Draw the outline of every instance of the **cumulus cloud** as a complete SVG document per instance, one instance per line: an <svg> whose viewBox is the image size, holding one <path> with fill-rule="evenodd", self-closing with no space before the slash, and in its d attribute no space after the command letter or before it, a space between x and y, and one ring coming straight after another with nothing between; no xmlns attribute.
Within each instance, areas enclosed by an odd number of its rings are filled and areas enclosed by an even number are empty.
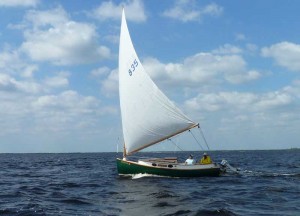
<svg viewBox="0 0 300 216"><path fill-rule="evenodd" d="M277 64L288 69L292 71L300 71L300 45L298 44L293 43L284 41L270 46L271 47L265 47L261 49L261 53L263 57L270 57L274 59Z"/></svg>
<svg viewBox="0 0 300 216"><path fill-rule="evenodd" d="M179 63L169 63L165 64L160 62L156 59L152 58L148 58L144 60L143 64L146 70L153 78L160 79L165 78L170 81L178 83L179 82L184 83L186 86L196 84L207 84L217 82L224 81L228 82L232 84L238 84L258 79L261 75L260 72L253 70L247 71L247 65L244 59L239 55L231 54L233 55L215 55L211 53L198 53L194 55L186 58L183 62Z"/></svg>
<svg viewBox="0 0 300 216"><path fill-rule="evenodd" d="M148 57L142 60L142 63L147 73L158 83L168 84L170 86L182 86L186 88L190 87L210 85L223 82L235 85L260 79L262 76L261 72L252 69L248 70L246 62L241 55L235 54L243 51L237 47L229 45L226 45L210 53L200 53L187 57L181 62L174 62L164 63L153 57ZM115 94L118 89L118 70L116 69L111 71L107 77L102 82L102 90L107 95ZM219 55L213 53L223 53ZM101 74L103 73L101 69Z"/></svg>
<svg viewBox="0 0 300 216"><path fill-rule="evenodd" d="M0 106L0 112L1 120L0 125L5 125L0 132L0 135L12 133L25 132L32 134L38 133L42 131L48 134L52 132L58 133L62 133L66 132L70 133L74 131L83 129L82 134L89 130L97 131L101 121L101 116L108 114L114 115L118 112L116 108L101 104L100 100L92 96L84 96L73 90L68 90L55 94L47 94L35 95L25 94L21 96L16 95L9 95L1 90L3 86L3 80L0 76L0 96L1 101Z"/></svg>
<svg viewBox="0 0 300 216"><path fill-rule="evenodd" d="M12 77L6 74L1 74L0 72L0 91L12 92L27 93L37 93L41 89L39 84L29 81L19 81Z"/></svg>
<svg viewBox="0 0 300 216"><path fill-rule="evenodd" d="M293 81L292 84L283 88L283 91L287 94L297 99L298 105L300 105L299 102L300 104L300 80L298 79L297 79Z"/></svg>
<svg viewBox="0 0 300 216"><path fill-rule="evenodd" d="M179 20L183 22L197 21L201 21L202 20L204 16L220 16L223 12L223 8L220 6L214 3L212 3L201 8L198 7L196 1L178 0L177 0L172 8L165 10L162 15L170 18Z"/></svg>
<svg viewBox="0 0 300 216"><path fill-rule="evenodd" d="M48 87L53 88L60 88L67 87L69 85L69 81L68 78L70 75L70 73L66 72L59 72L56 76L48 77L44 80L44 84Z"/></svg>
<svg viewBox="0 0 300 216"><path fill-rule="evenodd" d="M257 45L249 43L245 45L247 46L246 47L248 51L253 52L257 51L258 49Z"/></svg>
<svg viewBox="0 0 300 216"><path fill-rule="evenodd" d="M35 7L40 1L41 0L0 0L0 7L31 7L31 6Z"/></svg>
<svg viewBox="0 0 300 216"><path fill-rule="evenodd" d="M217 49L213 50L212 53L215 54L239 54L243 52L242 49L236 46L230 44L226 44L222 46Z"/></svg>
<svg viewBox="0 0 300 216"><path fill-rule="evenodd" d="M37 109L51 109L55 107L56 109L61 111L66 109L67 108L69 112L78 113L87 113L93 111L88 107L94 106L98 106L99 104L98 100L95 98L90 96L86 97L79 95L77 92L70 90L62 92L58 95L44 95L37 98L37 100L32 103L32 106Z"/></svg>
<svg viewBox="0 0 300 216"><path fill-rule="evenodd" d="M1 120L0 125L2 129L0 132L0 136L5 136L11 134L33 134L42 131L48 134L51 131L57 133L66 132L70 132L74 130L81 129L85 132L91 130L97 130L100 124L101 118L104 114L113 114L117 113L116 108L102 104L98 98L82 95L73 90L68 90L69 86L69 78L72 74L68 71L50 72L44 78L43 70L34 64L30 64L29 60L23 56L16 50L7 50L0 52L0 112Z"/></svg>
<svg viewBox="0 0 300 216"><path fill-rule="evenodd" d="M250 81L257 80L262 76L261 73L255 70L253 70L247 71L243 70L239 72L241 73L229 73L225 75L226 80L233 84L238 84L245 83Z"/></svg>
<svg viewBox="0 0 300 216"><path fill-rule="evenodd" d="M259 136L263 135L263 142L260 144L264 145L265 136L270 136L266 139L273 138L278 139L283 134L289 134L292 136L297 136L299 128L300 119L299 114L296 110L300 110L300 105L299 100L300 96L300 82L296 79L292 84L276 90L267 92L249 92L227 91L222 90L209 93L201 93L185 101L184 106L188 113L192 114L195 119L201 119L200 123L204 124L208 131L212 130L213 131L210 135L212 139L215 137L214 132L218 131L222 137L230 136L231 141L235 139L234 137L242 140L238 142L245 148L248 145L252 145L253 143L247 141L246 136ZM231 137L233 133L235 136ZM276 143L277 145L282 143Z"/></svg>
<svg viewBox="0 0 300 216"><path fill-rule="evenodd" d="M115 69L111 70L110 68L106 67L102 67L95 69L90 72L90 77L97 80L98 82L101 86L101 92L107 97L115 96L118 92L119 85L118 80L118 69Z"/></svg>
<svg viewBox="0 0 300 216"><path fill-rule="evenodd" d="M101 91L102 91L104 95L109 96L107 97L114 95L118 93L118 75L118 71L117 69L113 69L109 74L107 78L101 81Z"/></svg>
<svg viewBox="0 0 300 216"><path fill-rule="evenodd" d="M54 131L63 131L77 129L82 128L93 127L96 131L97 127L94 125L99 122L95 118L95 116L101 117L100 116L108 113L113 114L116 112L115 108L110 107L102 106L99 100L92 96L85 96L78 94L76 91L68 90L56 95L44 95L37 98L31 103L32 108L35 112L34 116L37 122L38 122L37 126L42 127L43 130L48 129Z"/></svg>
<svg viewBox="0 0 300 216"><path fill-rule="evenodd" d="M17 75L25 78L29 78L33 77L34 72L38 71L38 66L35 64L29 63L23 60L23 58L21 57L19 52L15 50L6 50L0 53L0 72L8 74Z"/></svg>
<svg viewBox="0 0 300 216"><path fill-rule="evenodd" d="M101 67L96 69L95 69L91 71L90 76L93 77L100 77L104 75L109 73L110 71L111 70L107 67Z"/></svg>
<svg viewBox="0 0 300 216"><path fill-rule="evenodd" d="M266 93L256 94L248 92L226 92L212 93L206 94L202 93L197 96L186 101L185 105L188 109L201 111L207 111L212 112L221 110L225 111L226 110L232 112L237 112L241 111L247 113L252 111L259 112L263 112L274 109L289 105L296 102L295 97L294 97L283 90L279 91L275 91Z"/></svg>
<svg viewBox="0 0 300 216"><path fill-rule="evenodd" d="M204 94L202 93L197 96L186 101L185 104L188 108L194 110L213 111L217 111L221 109L230 109L231 107L235 107L235 109L240 108L244 108L251 104L255 101L257 101L257 96L254 94L250 93L228 92L220 92L218 93L214 93Z"/></svg>
<svg viewBox="0 0 300 216"><path fill-rule="evenodd" d="M93 11L92 16L97 19L102 21L105 20L110 19L119 20L121 19L121 15L122 7L126 8L125 9L126 15L126 19L131 21L138 22L145 22L147 18L145 12L144 6L142 1L140 0L128 0L117 5L111 1L102 2L100 6Z"/></svg>
<svg viewBox="0 0 300 216"><path fill-rule="evenodd" d="M105 46L98 45L98 36L95 27L92 25L87 23L77 22L70 20L68 14L60 7L51 10L45 11L30 10L26 15L25 18L29 25L25 30L24 34L25 40L20 49L32 59L36 61L48 61L54 64L61 65L81 64L95 62L110 57L110 49Z"/></svg>

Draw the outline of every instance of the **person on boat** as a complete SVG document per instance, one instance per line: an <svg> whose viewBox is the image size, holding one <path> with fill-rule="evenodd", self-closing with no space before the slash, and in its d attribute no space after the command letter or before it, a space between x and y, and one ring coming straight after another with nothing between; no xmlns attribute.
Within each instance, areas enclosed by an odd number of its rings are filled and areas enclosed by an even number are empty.
<svg viewBox="0 0 300 216"><path fill-rule="evenodd" d="M207 153L204 153L202 159L200 160L200 164L211 164L212 162L211 158L210 157Z"/></svg>
<svg viewBox="0 0 300 216"><path fill-rule="evenodd" d="M190 155L188 159L186 159L185 164L186 165L194 165L195 164L195 160L193 159L193 155Z"/></svg>

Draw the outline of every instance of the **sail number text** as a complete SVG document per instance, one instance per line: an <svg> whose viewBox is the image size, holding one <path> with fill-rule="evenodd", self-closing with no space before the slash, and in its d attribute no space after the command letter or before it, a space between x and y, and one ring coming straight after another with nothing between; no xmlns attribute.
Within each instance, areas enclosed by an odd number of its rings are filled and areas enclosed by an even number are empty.
<svg viewBox="0 0 300 216"><path fill-rule="evenodd" d="M132 63L130 68L128 70L129 75L132 76L133 72L135 71L138 66L139 65L137 60L135 58L133 62L134 63Z"/></svg>

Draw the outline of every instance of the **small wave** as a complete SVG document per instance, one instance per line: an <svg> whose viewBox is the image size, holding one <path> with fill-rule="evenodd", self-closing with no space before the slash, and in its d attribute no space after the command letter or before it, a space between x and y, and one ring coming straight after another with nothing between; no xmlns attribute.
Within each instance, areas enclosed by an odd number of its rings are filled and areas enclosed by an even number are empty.
<svg viewBox="0 0 300 216"><path fill-rule="evenodd" d="M179 215L177 216L182 215L190 215L191 213L191 211L189 210L180 210L178 211L177 211L174 213L163 215L166 216L176 216Z"/></svg>
<svg viewBox="0 0 300 216"><path fill-rule="evenodd" d="M29 209L25 210L27 209L23 210L25 209L18 210L16 209L3 209L5 210L0 210L0 214L2 215L6 215L23 216L29 216L33 215L37 216L41 215L45 215L45 212L42 210L37 210Z"/></svg>
<svg viewBox="0 0 300 216"><path fill-rule="evenodd" d="M174 205L170 204L167 202L159 202L154 205L152 206L155 207L172 207L177 205Z"/></svg>
<svg viewBox="0 0 300 216"><path fill-rule="evenodd" d="M238 215L228 210L224 209L220 209L218 210L198 210L195 215L196 216L201 216L205 215L208 216L234 216Z"/></svg>
<svg viewBox="0 0 300 216"><path fill-rule="evenodd" d="M54 191L52 192L51 193L51 197L56 199L59 198L57 199L64 198L67 196L65 194L59 191Z"/></svg>
<svg viewBox="0 0 300 216"><path fill-rule="evenodd" d="M76 183L72 182L67 182L60 185L65 188L72 188L81 187L81 184Z"/></svg>
<svg viewBox="0 0 300 216"><path fill-rule="evenodd" d="M61 200L61 202L69 204L84 205L91 204L89 202L74 198L70 198L72 199L67 199Z"/></svg>
<svg viewBox="0 0 300 216"><path fill-rule="evenodd" d="M12 215L16 214L17 210L13 209L7 209L9 208L5 209L1 209L0 212L1 215Z"/></svg>
<svg viewBox="0 0 300 216"><path fill-rule="evenodd" d="M160 192L149 194L152 196L156 198L168 198L179 197L175 195L174 195L168 191L160 191Z"/></svg>

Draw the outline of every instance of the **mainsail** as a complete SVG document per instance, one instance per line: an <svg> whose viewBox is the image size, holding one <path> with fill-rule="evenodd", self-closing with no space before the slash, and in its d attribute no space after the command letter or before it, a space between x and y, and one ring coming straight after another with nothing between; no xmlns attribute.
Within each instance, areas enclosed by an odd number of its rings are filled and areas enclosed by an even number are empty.
<svg viewBox="0 0 300 216"><path fill-rule="evenodd" d="M123 133L125 145L125 155L131 154L156 143L166 139L196 126L197 124L191 120L178 109L160 90L145 71L137 55L133 46L126 22L124 9L123 8L122 16L122 20L120 37L119 58L119 91L122 122Z"/></svg>

